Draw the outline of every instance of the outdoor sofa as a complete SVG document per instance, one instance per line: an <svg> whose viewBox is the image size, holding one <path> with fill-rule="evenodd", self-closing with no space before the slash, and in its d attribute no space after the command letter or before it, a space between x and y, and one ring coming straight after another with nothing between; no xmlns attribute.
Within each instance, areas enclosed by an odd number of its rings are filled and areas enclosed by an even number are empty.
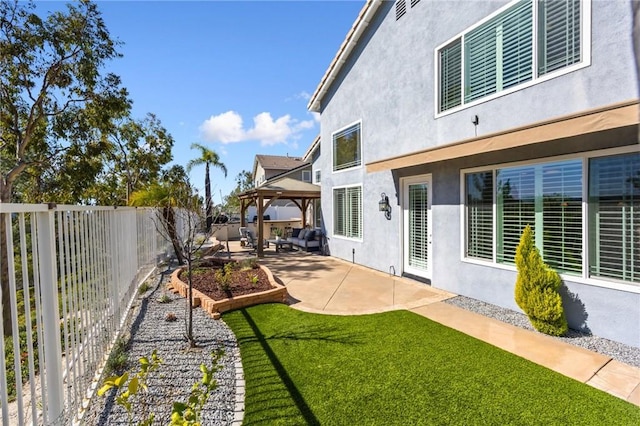
<svg viewBox="0 0 640 426"><path fill-rule="evenodd" d="M322 232L320 228L311 229L303 228L293 228L291 236L286 238L286 240L292 243L292 247L296 247L300 250L308 251L319 251L320 248Z"/></svg>

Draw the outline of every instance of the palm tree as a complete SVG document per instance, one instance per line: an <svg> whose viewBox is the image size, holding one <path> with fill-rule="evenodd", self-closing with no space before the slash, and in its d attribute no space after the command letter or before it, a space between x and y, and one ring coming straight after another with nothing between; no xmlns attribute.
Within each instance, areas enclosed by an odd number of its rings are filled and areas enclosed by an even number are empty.
<svg viewBox="0 0 640 426"><path fill-rule="evenodd" d="M157 207L161 209L162 228L166 231L166 234L171 242L177 259L179 264L183 265L185 261L178 235L177 236L176 222L174 208L178 206L177 199L172 195L171 190L168 186L155 183L144 189L133 192L130 196L130 205L134 206Z"/></svg>
<svg viewBox="0 0 640 426"><path fill-rule="evenodd" d="M200 157L193 159L189 161L186 168L189 173L194 166L205 165L205 195L206 217L206 228L207 232L210 232L213 220L212 213L212 203L210 177L210 165L218 168L223 171L226 179L227 173L226 166L221 162L217 153L198 143L193 143L190 149L198 149L200 152Z"/></svg>

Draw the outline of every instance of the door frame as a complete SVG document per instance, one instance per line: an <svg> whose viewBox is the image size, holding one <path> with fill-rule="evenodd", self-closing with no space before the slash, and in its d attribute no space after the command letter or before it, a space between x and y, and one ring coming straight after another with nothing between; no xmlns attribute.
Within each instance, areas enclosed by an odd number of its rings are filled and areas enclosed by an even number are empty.
<svg viewBox="0 0 640 426"><path fill-rule="evenodd" d="M432 213L433 183L432 174L424 174L401 178L400 182L402 193L402 205L401 236L402 258L403 273L408 274L431 281L433 274L433 259L432 240L433 220ZM427 184L427 195L428 199L427 208L427 222L428 226L427 245L427 269L414 268L409 265L409 228L408 224L409 218L409 213L408 209L409 201L409 194L408 187L415 184Z"/></svg>

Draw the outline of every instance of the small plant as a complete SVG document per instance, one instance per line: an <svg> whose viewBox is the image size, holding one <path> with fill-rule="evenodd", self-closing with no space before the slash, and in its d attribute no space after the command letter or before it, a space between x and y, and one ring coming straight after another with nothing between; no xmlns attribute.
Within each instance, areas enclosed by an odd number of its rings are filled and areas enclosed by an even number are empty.
<svg viewBox="0 0 640 426"><path fill-rule="evenodd" d="M258 266L257 260L254 258L249 258L241 261L239 264L241 270L248 270L257 268Z"/></svg>
<svg viewBox="0 0 640 426"><path fill-rule="evenodd" d="M172 300L167 293L163 293L162 296L159 297L158 300L159 303L170 303Z"/></svg>
<svg viewBox="0 0 640 426"><path fill-rule="evenodd" d="M215 278L216 282L220 289L224 291L228 291L230 287L231 281L231 276L228 274L226 274L225 268L221 268L215 271Z"/></svg>
<svg viewBox="0 0 640 426"><path fill-rule="evenodd" d="M515 288L515 300L522 310L526 313L534 328L543 333L556 336L564 335L568 328L561 297L558 291L563 282L557 272L550 268L544 263L538 250L535 246L531 227L527 225L521 237L520 242L516 250L515 260L518 272Z"/></svg>
<svg viewBox="0 0 640 426"><path fill-rule="evenodd" d="M173 322L177 320L177 316L173 313L168 313L165 317L165 321L169 322Z"/></svg>
<svg viewBox="0 0 640 426"><path fill-rule="evenodd" d="M249 274L249 278L251 282L254 287L258 284L259 280L259 278L257 274Z"/></svg>
<svg viewBox="0 0 640 426"><path fill-rule="evenodd" d="M117 389L115 402L119 405L124 408L128 416L128 424L133 425L133 414L132 397L134 397L142 390L147 391L146 380L150 372L157 370L163 361L157 355L157 351L153 350L150 358L146 357L139 358L140 367L137 373L130 378L130 373L126 372L119 376L112 376L105 379L102 386L98 391L98 395L102 396L113 387ZM137 424L142 425L152 425L155 416L151 413L148 418Z"/></svg>
<svg viewBox="0 0 640 426"><path fill-rule="evenodd" d="M138 290L138 294L142 295L143 294L147 292L151 287L147 282L143 282L145 283L141 284Z"/></svg>
<svg viewBox="0 0 640 426"><path fill-rule="evenodd" d="M128 359L126 349L127 343L124 338L118 337L115 342L111 352L106 362L105 369L105 374L109 375L113 373L122 371L126 366Z"/></svg>
<svg viewBox="0 0 640 426"><path fill-rule="evenodd" d="M203 375L201 381L196 383L192 387L191 392L186 402L174 402L172 408L171 422L170 425L181 426L193 426L201 424L201 413L210 395L217 387L217 382L214 377L215 372L220 370L221 366L217 363L223 354L222 349L212 353L212 364L210 368L201 363L200 369Z"/></svg>

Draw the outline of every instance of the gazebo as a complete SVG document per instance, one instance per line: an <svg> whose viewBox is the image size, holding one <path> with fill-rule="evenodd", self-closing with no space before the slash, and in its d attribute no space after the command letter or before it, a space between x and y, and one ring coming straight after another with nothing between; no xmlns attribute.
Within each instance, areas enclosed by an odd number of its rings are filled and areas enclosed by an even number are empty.
<svg viewBox="0 0 640 426"><path fill-rule="evenodd" d="M296 204L301 210L302 222L303 227L306 226L306 212L311 201L321 198L320 186L287 177L283 177L269 182L261 186L250 189L238 195L241 202L241 226L246 226L246 210L250 205L255 203L257 208L257 234L257 257L263 257L263 243L264 239L263 222L264 211L276 200L281 199L289 200Z"/></svg>

